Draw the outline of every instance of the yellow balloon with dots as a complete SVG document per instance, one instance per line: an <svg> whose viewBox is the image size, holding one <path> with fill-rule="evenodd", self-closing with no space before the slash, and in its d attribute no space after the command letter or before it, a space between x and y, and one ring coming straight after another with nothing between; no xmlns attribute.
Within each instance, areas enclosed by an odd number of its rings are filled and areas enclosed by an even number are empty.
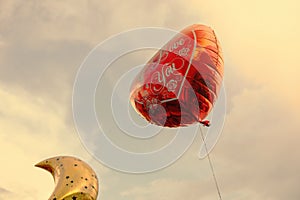
<svg viewBox="0 0 300 200"><path fill-rule="evenodd" d="M60 156L47 159L35 165L35 166L46 170L50 172L53 176L56 185L54 190L52 194L48 200L96 200L98 193L98 180L96 174L92 168L88 164L77 158L68 156Z"/></svg>

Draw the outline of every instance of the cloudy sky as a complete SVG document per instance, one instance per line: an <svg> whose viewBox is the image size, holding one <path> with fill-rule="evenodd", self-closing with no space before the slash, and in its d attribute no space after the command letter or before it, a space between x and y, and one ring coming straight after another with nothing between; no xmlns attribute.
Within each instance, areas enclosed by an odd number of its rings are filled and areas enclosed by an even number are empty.
<svg viewBox="0 0 300 200"><path fill-rule="evenodd" d="M97 172L100 179L100 199L107 200L119 199L143 200L162 199L185 200L204 199L214 200L218 198L207 160L197 160L198 147L196 142L181 159L166 169L153 173L138 175L126 174L107 168L93 158L82 145L76 131L72 116L72 90L77 71L84 59L95 46L112 35L137 27L162 27L178 30L195 23L204 23L214 28L223 47L225 64L225 82L227 98L227 114L224 129L219 142L211 154L224 199L263 200L299 199L300 170L300 130L299 125L300 113L299 54L300 39L299 14L300 4L297 0L274 1L240 1L236 0L214 1L141 1L137 0L119 1L98 1L94 0L84 1L43 1L1 0L0 5L0 162L0 199L16 199L33 200L48 199L54 187L51 175L32 166L39 161L55 155L74 155L90 163ZM145 52L127 59L138 58L145 62L151 52ZM196 141L200 139L198 135Z"/></svg>

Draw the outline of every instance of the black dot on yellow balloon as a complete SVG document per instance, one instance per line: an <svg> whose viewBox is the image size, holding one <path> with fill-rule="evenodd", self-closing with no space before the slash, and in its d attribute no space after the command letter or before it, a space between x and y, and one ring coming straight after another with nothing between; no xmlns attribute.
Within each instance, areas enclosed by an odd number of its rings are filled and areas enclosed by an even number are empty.
<svg viewBox="0 0 300 200"><path fill-rule="evenodd" d="M66 179L69 179L69 176L66 176Z"/></svg>
<svg viewBox="0 0 300 200"><path fill-rule="evenodd" d="M83 188L87 189L89 187L86 186Z"/></svg>
<svg viewBox="0 0 300 200"><path fill-rule="evenodd" d="M75 168L77 165L78 164L74 164Z"/></svg>

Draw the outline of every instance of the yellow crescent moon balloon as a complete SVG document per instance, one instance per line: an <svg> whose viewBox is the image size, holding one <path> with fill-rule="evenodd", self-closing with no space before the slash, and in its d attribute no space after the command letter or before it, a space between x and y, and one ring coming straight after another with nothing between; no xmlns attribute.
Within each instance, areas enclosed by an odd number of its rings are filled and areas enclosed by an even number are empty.
<svg viewBox="0 0 300 200"><path fill-rule="evenodd" d="M49 171L52 175L56 184L55 189L52 194L49 200L96 200L98 193L98 180L96 174L92 168L87 164L81 160L77 158L68 156L60 156L47 159L35 165L35 166Z"/></svg>

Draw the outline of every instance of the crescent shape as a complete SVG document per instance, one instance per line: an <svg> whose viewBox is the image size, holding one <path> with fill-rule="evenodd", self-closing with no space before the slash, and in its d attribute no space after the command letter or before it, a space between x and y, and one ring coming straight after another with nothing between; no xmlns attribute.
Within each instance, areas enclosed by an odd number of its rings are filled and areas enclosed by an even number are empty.
<svg viewBox="0 0 300 200"><path fill-rule="evenodd" d="M52 174L56 186L52 194L48 200L96 200L98 193L98 179L95 172L88 164L77 158L68 156L61 156L57 157L53 157L40 162L34 166L44 169L48 171Z"/></svg>

